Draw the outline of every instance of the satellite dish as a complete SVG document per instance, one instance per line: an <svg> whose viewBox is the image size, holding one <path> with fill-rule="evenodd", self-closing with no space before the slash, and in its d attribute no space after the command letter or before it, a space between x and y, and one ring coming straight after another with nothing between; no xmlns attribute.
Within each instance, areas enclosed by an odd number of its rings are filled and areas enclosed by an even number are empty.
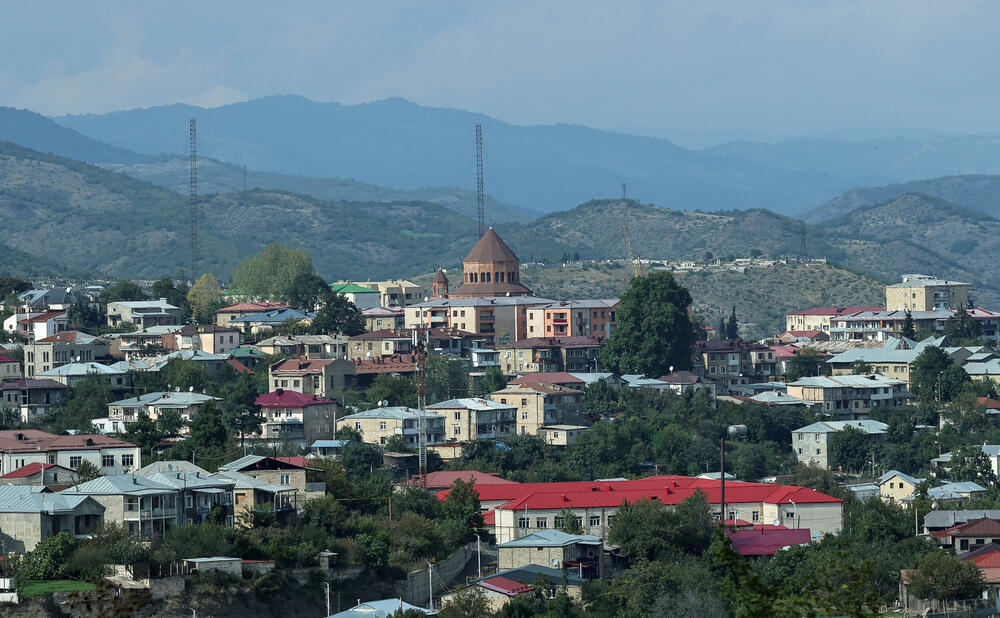
<svg viewBox="0 0 1000 618"><path fill-rule="evenodd" d="M777 519L777 518L773 520L773 524L774 526L778 526L781 525L780 519Z"/></svg>
<svg viewBox="0 0 1000 618"><path fill-rule="evenodd" d="M175 392L180 392L180 387L175 387Z"/></svg>
<svg viewBox="0 0 1000 618"><path fill-rule="evenodd" d="M189 388L189 392L193 392L194 391L194 387L192 386L190 387Z"/></svg>
<svg viewBox="0 0 1000 618"><path fill-rule="evenodd" d="M674 370L674 366L669 366L669 373L673 373Z"/></svg>
<svg viewBox="0 0 1000 618"><path fill-rule="evenodd" d="M80 362L81 361L81 357L79 356L76 357L76 362Z"/></svg>
<svg viewBox="0 0 1000 618"><path fill-rule="evenodd" d="M559 562L558 559L554 558L552 558L550 562L550 563L553 567L557 567L559 566Z"/></svg>

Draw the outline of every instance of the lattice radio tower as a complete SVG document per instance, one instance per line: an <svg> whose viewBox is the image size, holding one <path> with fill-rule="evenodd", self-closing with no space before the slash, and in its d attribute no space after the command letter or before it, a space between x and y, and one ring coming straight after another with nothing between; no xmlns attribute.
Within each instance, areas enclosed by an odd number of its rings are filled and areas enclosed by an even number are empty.
<svg viewBox="0 0 1000 618"><path fill-rule="evenodd" d="M476 140L476 160L477 182L478 231L478 235L481 239L485 232L485 207L484 186L483 163L482 136L482 125L477 123L475 126Z"/></svg>
<svg viewBox="0 0 1000 618"><path fill-rule="evenodd" d="M191 277L192 283L197 276L198 248L198 185L197 162L197 138L196 119L192 118L189 122L190 169L190 202L189 206L190 212L191 258Z"/></svg>

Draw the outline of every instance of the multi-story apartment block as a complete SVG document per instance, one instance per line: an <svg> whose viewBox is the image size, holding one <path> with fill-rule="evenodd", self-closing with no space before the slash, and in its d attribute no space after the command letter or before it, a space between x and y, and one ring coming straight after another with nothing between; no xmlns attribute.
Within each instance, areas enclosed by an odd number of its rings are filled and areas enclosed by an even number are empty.
<svg viewBox="0 0 1000 618"><path fill-rule="evenodd" d="M893 337L900 337L906 319L907 311L901 310L892 311L864 311L835 318L830 333L831 340L863 340L886 341ZM909 311L916 331L929 331L943 335L948 319L952 317L956 310L950 309L940 309L931 311ZM979 325L982 338L996 340L1000 339L1000 313L977 308L965 310Z"/></svg>
<svg viewBox="0 0 1000 618"><path fill-rule="evenodd" d="M445 416L431 411L423 411L406 407L398 406L372 409L345 416L337 420L337 428L349 428L359 431L365 443L383 445L393 436L400 434L408 445L416 446L419 441L422 423L427 443L436 443L445 441Z"/></svg>
<svg viewBox="0 0 1000 618"><path fill-rule="evenodd" d="M843 420L818 422L807 426L796 429L792 432L792 448L799 462L807 465L811 464L820 466L828 469L837 467L840 463L831 457L829 441L831 435L848 427L864 432L873 441L884 440L888 428L887 424L871 420Z"/></svg>
<svg viewBox="0 0 1000 618"><path fill-rule="evenodd" d="M343 295L359 309L363 311L367 309L375 308L380 306L381 294L379 290L366 287L351 283L338 283L329 285L331 290L334 294L339 294Z"/></svg>
<svg viewBox="0 0 1000 618"><path fill-rule="evenodd" d="M348 338L338 335L278 335L259 342L256 346L261 352L271 355L294 356L304 356L308 359L326 359L347 358Z"/></svg>
<svg viewBox="0 0 1000 618"><path fill-rule="evenodd" d="M504 405L511 405L517 407L516 433L523 435L538 435L539 429L544 426L559 424L576 424L582 420L583 393L578 390L550 384L533 383L525 384L509 385L505 388L490 394L490 399Z"/></svg>
<svg viewBox="0 0 1000 618"><path fill-rule="evenodd" d="M208 325L186 325L169 335L173 342L167 349L176 350L199 350L217 355L224 355L229 354L242 345L243 339L243 333L239 329L212 324Z"/></svg>
<svg viewBox="0 0 1000 618"><path fill-rule="evenodd" d="M68 388L65 384L49 379L20 379L0 382L0 411L9 423L11 418L20 418L23 423L33 422L44 417L54 408L64 403L68 396Z"/></svg>
<svg viewBox="0 0 1000 618"><path fill-rule="evenodd" d="M806 377L787 384L786 391L789 396L820 405L823 413L843 419L860 420L867 419L874 408L883 407L892 408L902 406L910 396L906 381L875 374L870 375L844 375L829 377L824 376Z"/></svg>
<svg viewBox="0 0 1000 618"><path fill-rule="evenodd" d="M269 369L269 381L270 391L275 391L279 389L327 398L333 398L335 394L342 393L348 384L348 376L354 376L358 372L354 363L344 359L311 359L300 357L296 359L287 359L273 364Z"/></svg>
<svg viewBox="0 0 1000 618"><path fill-rule="evenodd" d="M139 328L145 328L150 326L178 324L181 319L181 309L168 303L164 297L158 300L142 301L121 301L109 303L107 307L107 325L112 326L118 326L126 322L133 324Z"/></svg>
<svg viewBox="0 0 1000 618"><path fill-rule="evenodd" d="M501 370L508 375L542 372L569 372L592 373L603 371L600 359L601 351L606 343L605 337L583 336L565 336L563 337L530 337L499 346L499 358Z"/></svg>
<svg viewBox="0 0 1000 618"><path fill-rule="evenodd" d="M462 441L481 439L496 439L516 434L517 407L479 398L461 398L444 401L427 406L427 409L442 414L445 418L445 431L447 440Z"/></svg>
<svg viewBox="0 0 1000 618"><path fill-rule="evenodd" d="M22 377L20 362L16 359L1 355L0 356L0 382L8 380L16 380Z"/></svg>
<svg viewBox="0 0 1000 618"><path fill-rule="evenodd" d="M394 280L372 281L339 281L331 285L331 288L342 286L356 286L370 291L375 290L378 295L378 306L385 307L406 307L423 301L425 296L425 288L404 278Z"/></svg>
<svg viewBox="0 0 1000 618"><path fill-rule="evenodd" d="M215 324L222 326L228 326L232 320L242 318L252 314L266 313L270 311L289 308L286 304L279 302L242 302L219 309L215 314Z"/></svg>
<svg viewBox="0 0 1000 618"><path fill-rule="evenodd" d="M792 312L786 315L786 331L798 332L817 331L829 334L834 325L835 320L839 317L858 313L864 311L883 311L884 307L818 307Z"/></svg>
<svg viewBox="0 0 1000 618"><path fill-rule="evenodd" d="M264 440L299 443L304 446L311 445L314 441L332 439L335 431L338 412L340 404L332 400L281 389L259 396L255 403L260 406L265 419L261 426L261 436Z"/></svg>
<svg viewBox="0 0 1000 618"><path fill-rule="evenodd" d="M104 360L109 357L111 344L108 339L97 337L78 331L64 331L35 341L24 347L26 376L33 377L43 372L73 362L91 362Z"/></svg>
<svg viewBox="0 0 1000 618"><path fill-rule="evenodd" d="M738 340L713 340L696 342L693 353L692 373L701 378L706 378L715 382L717 393L724 394L736 391L737 385L765 382L773 379L777 374L774 350L762 345L737 339Z"/></svg>
<svg viewBox="0 0 1000 618"><path fill-rule="evenodd" d="M924 275L908 274L902 276L902 282L886 286L886 310L932 311L945 309L974 308L976 299L973 290L973 284L939 279Z"/></svg>
<svg viewBox="0 0 1000 618"><path fill-rule="evenodd" d="M616 324L616 314L619 304L619 299L598 299L565 301L531 308L527 310L528 337L596 336L609 337Z"/></svg>
<svg viewBox="0 0 1000 618"><path fill-rule="evenodd" d="M366 309L362 311L366 326L365 327L368 332L389 329L400 329L405 327L405 312L403 308L399 307L393 307L389 308L381 307Z"/></svg>
<svg viewBox="0 0 1000 618"><path fill-rule="evenodd" d="M405 329L391 330L387 329L362 334L350 337L347 344L347 358L351 360L363 360L383 356L413 354L414 329ZM482 342L484 338L469 332L461 331L455 328L431 328L425 330L423 334L428 352L461 356L477 342Z"/></svg>
<svg viewBox="0 0 1000 618"><path fill-rule="evenodd" d="M185 423L191 422L196 416L201 407L211 401L222 401L219 398L200 393L184 391L168 391L164 392L153 392L108 403L108 418L94 419L95 426L102 430L117 431L128 424L137 421L140 415L145 414L152 420L157 420L162 413L169 410L177 412ZM181 433L187 433L185 427Z"/></svg>
<svg viewBox="0 0 1000 618"><path fill-rule="evenodd" d="M407 328L428 327L454 328L480 335L491 345L500 345L528 337L527 312L529 308L552 303L552 300L526 296L513 296L508 297L452 298L430 300L405 309L405 324Z"/></svg>
<svg viewBox="0 0 1000 618"><path fill-rule="evenodd" d="M37 430L0 430L0 472L12 471L31 463L55 464L75 470L86 460L108 475L125 473L134 469L140 464L140 450L138 446L113 438L101 435L80 434L69 436L60 436Z"/></svg>

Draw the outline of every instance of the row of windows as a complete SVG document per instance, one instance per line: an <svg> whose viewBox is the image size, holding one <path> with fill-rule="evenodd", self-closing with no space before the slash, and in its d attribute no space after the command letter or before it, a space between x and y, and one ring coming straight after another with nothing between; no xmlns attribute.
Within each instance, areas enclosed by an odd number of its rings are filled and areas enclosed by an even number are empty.
<svg viewBox="0 0 1000 618"><path fill-rule="evenodd" d="M535 517L535 527L541 529L545 529L549 528L549 517ZM588 522L589 527L598 527L602 525L602 517L599 515L590 515ZM530 518L526 516L520 516L518 519L518 528L530 528ZM553 518L554 527L558 528L563 527L563 517L557 516ZM576 526L582 526L582 517L576 516L572 516L576 521Z"/></svg>

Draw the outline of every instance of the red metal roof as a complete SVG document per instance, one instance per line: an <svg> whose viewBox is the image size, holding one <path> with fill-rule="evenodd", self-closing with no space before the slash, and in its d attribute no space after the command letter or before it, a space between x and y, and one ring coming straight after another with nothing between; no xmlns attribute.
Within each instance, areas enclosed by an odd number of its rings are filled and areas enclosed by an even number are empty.
<svg viewBox="0 0 1000 618"><path fill-rule="evenodd" d="M302 456L280 456L273 458L279 461L305 468L311 467L312 463L309 458Z"/></svg>
<svg viewBox="0 0 1000 618"><path fill-rule="evenodd" d="M65 318L65 311L47 311L49 312L42 313L33 317L20 320L18 323L21 324L44 322L50 319Z"/></svg>
<svg viewBox="0 0 1000 618"><path fill-rule="evenodd" d="M774 555L781 548L786 546L807 544L810 540L810 529L774 529L755 528L743 530L727 530L726 535L731 539L734 550L742 556L759 555Z"/></svg>
<svg viewBox="0 0 1000 618"><path fill-rule="evenodd" d="M931 536L935 538L941 538L955 536L1000 536L1000 520L988 518L971 519L965 523L957 525L947 529L936 532L932 532Z"/></svg>
<svg viewBox="0 0 1000 618"><path fill-rule="evenodd" d="M96 450L109 447L134 447L134 445L108 436L97 434L57 435L38 430L24 429L22 430L6 430L0 431L0 451L15 452L27 452L61 450Z"/></svg>
<svg viewBox="0 0 1000 618"><path fill-rule="evenodd" d="M20 362L15 359L4 356L0 356L0 363L3 363Z"/></svg>
<svg viewBox="0 0 1000 618"><path fill-rule="evenodd" d="M332 400L288 390L280 389L258 396L254 403L264 408L300 408L311 405L317 405L334 403Z"/></svg>
<svg viewBox="0 0 1000 618"><path fill-rule="evenodd" d="M570 373L564 372L534 372L517 378L509 382L509 384L543 383L556 384L563 384L570 383L584 385L584 381L571 375Z"/></svg>
<svg viewBox="0 0 1000 618"><path fill-rule="evenodd" d="M415 361L415 357L409 354L401 355L385 356L355 361L355 374L359 375L383 373L415 373L416 369Z"/></svg>
<svg viewBox="0 0 1000 618"><path fill-rule="evenodd" d="M462 470L458 471L442 471L432 472L427 474L426 488L433 490L444 489L452 487L455 481L459 479L468 482L473 482L476 486L504 484L520 485L519 483L500 477L498 473L488 473L472 470ZM411 484L422 484L420 475L416 475L411 479Z"/></svg>
<svg viewBox="0 0 1000 618"><path fill-rule="evenodd" d="M804 337L811 338L817 335L822 333L822 331L817 329L812 330L808 330L802 331L793 330L785 331L782 335L788 334L794 337Z"/></svg>
<svg viewBox="0 0 1000 618"><path fill-rule="evenodd" d="M0 477L0 479L9 479L26 478L40 473L43 469L47 469L52 467L56 467L56 464L34 462L25 465Z"/></svg>
<svg viewBox="0 0 1000 618"><path fill-rule="evenodd" d="M533 590L533 586L514 581L502 576L496 576L477 582L479 586L511 596L512 596Z"/></svg>

